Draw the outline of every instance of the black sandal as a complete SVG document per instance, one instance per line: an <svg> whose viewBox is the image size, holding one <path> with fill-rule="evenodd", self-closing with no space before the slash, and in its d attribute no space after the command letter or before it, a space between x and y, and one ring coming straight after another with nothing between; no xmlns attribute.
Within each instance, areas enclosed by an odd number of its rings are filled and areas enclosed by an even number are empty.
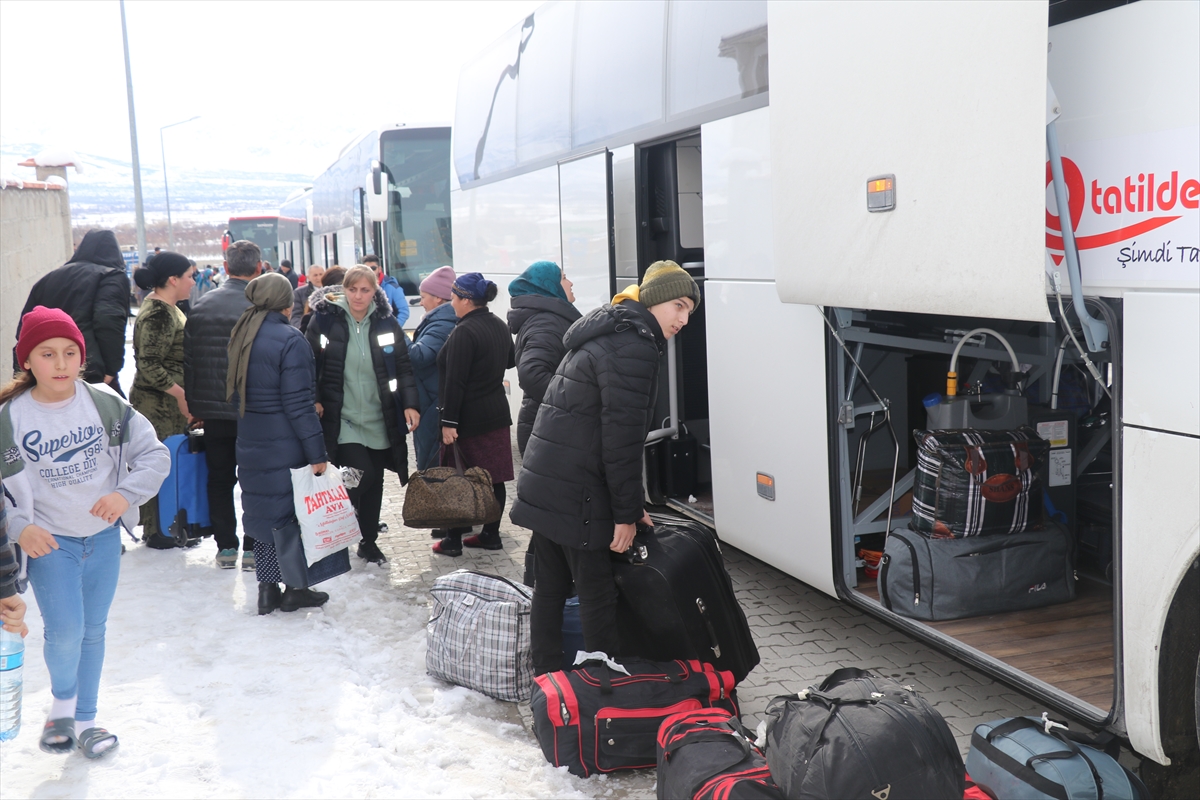
<svg viewBox="0 0 1200 800"><path fill-rule="evenodd" d="M65 754L74 750L77 744L75 732L75 720L71 718L61 718L52 720L47 719L39 740L39 747L44 752L52 754ZM65 740L56 742L49 740L60 737Z"/></svg>
<svg viewBox="0 0 1200 800"><path fill-rule="evenodd" d="M117 737L102 727L91 727L83 731L78 741L78 747L85 757L89 759L97 759L118 749L119 741ZM111 745L101 750L96 749L98 745L111 741Z"/></svg>

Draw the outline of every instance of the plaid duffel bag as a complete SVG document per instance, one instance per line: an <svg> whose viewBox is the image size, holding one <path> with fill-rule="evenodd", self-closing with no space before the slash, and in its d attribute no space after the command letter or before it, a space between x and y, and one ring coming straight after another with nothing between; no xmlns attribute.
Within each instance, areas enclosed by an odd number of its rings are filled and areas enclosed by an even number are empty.
<svg viewBox="0 0 1200 800"><path fill-rule="evenodd" d="M427 628L426 668L429 674L445 681L476 690L496 699L515 702L529 699L532 691L533 671L530 643L531 590L501 577L464 569L436 578L431 592L434 602Z"/></svg>
<svg viewBox="0 0 1200 800"><path fill-rule="evenodd" d="M913 487L912 528L933 538L961 538L970 536L1015 533L1041 526L1043 510L1042 487L1037 473L1049 449L1049 442L1040 438L1032 428L1025 426L1014 430L915 430L914 437L918 446L916 479Z"/></svg>

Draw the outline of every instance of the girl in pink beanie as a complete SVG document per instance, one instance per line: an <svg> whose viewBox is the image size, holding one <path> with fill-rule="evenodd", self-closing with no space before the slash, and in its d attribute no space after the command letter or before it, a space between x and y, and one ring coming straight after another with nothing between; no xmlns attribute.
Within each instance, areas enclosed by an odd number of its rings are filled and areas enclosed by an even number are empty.
<svg viewBox="0 0 1200 800"><path fill-rule="evenodd" d="M89 385L80 378L86 352L83 337L73 319L61 310L38 306L23 317L15 356L23 371L0 392L0 474L5 490L3 501L12 534L28 559L28 575L44 624L44 657L51 678L52 706L39 743L44 752L62 754L78 748L87 758L96 758L117 748L117 737L96 723L98 691L103 661L107 615L117 587L121 554L120 523L131 529L138 521L137 507L156 494L170 467L170 454L157 438L152 425L106 385Z"/></svg>

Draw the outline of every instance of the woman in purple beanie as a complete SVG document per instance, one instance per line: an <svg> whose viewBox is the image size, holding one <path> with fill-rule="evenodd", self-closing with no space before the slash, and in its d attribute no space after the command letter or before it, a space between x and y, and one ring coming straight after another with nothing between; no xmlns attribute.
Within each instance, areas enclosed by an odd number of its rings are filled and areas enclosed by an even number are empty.
<svg viewBox="0 0 1200 800"><path fill-rule="evenodd" d="M452 267L443 265L426 277L420 284L420 303L426 314L414 332L409 355L418 388L419 400L418 410L423 419L432 420L434 415L426 416L428 410L436 414L438 404L438 355L457 322L457 317L450 302L452 295L451 290L456 277ZM417 470L423 470L437 465L440 461L440 426L433 424L418 427L413 433Z"/></svg>

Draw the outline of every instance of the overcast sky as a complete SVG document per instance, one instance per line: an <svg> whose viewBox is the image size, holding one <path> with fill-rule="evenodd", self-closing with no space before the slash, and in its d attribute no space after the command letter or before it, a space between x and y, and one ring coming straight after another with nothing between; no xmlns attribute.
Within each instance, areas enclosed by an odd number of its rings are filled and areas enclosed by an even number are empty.
<svg viewBox="0 0 1200 800"><path fill-rule="evenodd" d="M452 122L457 79L461 66L540 5L542 0L474 0L339 2L313 0L169 2L130 1L126 8L140 155L144 164L160 163L159 128L199 114L200 119L165 131L167 157L171 170L218 168L318 174L334 161L341 147L361 132L388 123ZM3 0L0 4L0 138L7 147L28 143L129 160L130 146L119 4L113 0L74 2Z"/></svg>

